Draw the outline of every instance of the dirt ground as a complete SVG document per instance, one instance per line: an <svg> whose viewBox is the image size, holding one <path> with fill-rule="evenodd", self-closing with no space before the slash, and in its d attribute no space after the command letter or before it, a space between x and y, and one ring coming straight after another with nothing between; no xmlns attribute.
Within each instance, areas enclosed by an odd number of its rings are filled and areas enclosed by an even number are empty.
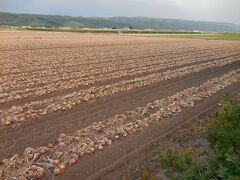
<svg viewBox="0 0 240 180"><path fill-rule="evenodd" d="M125 139L102 152L97 153L93 156L82 159L80 163L73 167L72 167L62 176L58 179L68 179L66 178L78 179L136 179L140 178L146 168L154 171L154 164L151 159L171 148L183 148L184 145L191 145L191 143L184 143L175 140L179 139L180 135L183 135L192 130L191 122L198 121L205 121L217 112L219 107L218 105L224 94L224 90L218 94L218 95L198 104L192 109L187 110L178 115L163 122L155 124L145 131L134 136ZM233 93L231 95L236 95L239 89L239 85L230 87L226 90Z"/></svg>
<svg viewBox="0 0 240 180"><path fill-rule="evenodd" d="M104 97L97 98L93 101L79 104L66 111L58 111L12 126L0 125L0 160L10 158L15 154L22 154L27 147L36 148L55 141L61 133L71 134L77 130L88 126L95 122L103 121L118 114L144 106L148 103L158 99L162 99L175 94L188 88L199 86L208 80L221 76L226 73L240 68L240 42L236 41L206 40L132 36L104 35L61 33L0 32L0 67L2 71L0 76L8 78L17 78L19 74L26 78L13 84L12 88L2 91L7 93L18 90L20 91L29 88L41 87L47 85L55 85L51 78L59 77L61 81L68 83L69 79L64 80L60 73L50 74L55 70L60 67L69 72L66 76L76 80L78 75L71 72L71 67L75 68L74 72L86 68L99 69L99 74L118 71L126 66L126 75L119 77L111 77L105 80L100 80L92 85L81 85L71 88L60 88L50 94L36 95L31 95L20 100L12 100L6 103L0 104L0 109L4 111L13 106L20 106L35 101L39 101L65 95L95 86L107 86L118 82L172 70L172 71L186 66L195 65L201 66L201 63L234 58L236 61L217 68L207 68L198 72L194 72L178 77L150 84L145 86L123 91ZM239 92L240 84L236 83L220 91L216 94L196 104L191 108L184 109L181 113L154 123L142 132L121 139L102 151L82 157L76 165L67 167L66 173L53 179L136 179L140 177L144 169L151 169L153 165L151 161L154 155L163 152L170 147L175 147L183 145L175 140L185 131L191 130L191 122L205 120L218 110L218 103L226 91L233 95ZM36 72L36 82L28 86L20 81L26 82L27 76L33 76ZM167 62L173 61L179 59L174 66L167 67L163 66ZM7 69L5 63L12 64L16 63L16 69ZM97 72L94 74L86 74L86 78L98 78ZM184 59L190 59L187 64L178 64ZM156 66L164 68L146 71ZM146 69L142 70L141 63L146 64ZM134 74L128 74L135 68L137 72ZM104 72L109 64L110 70ZM33 64L37 59L38 65ZM25 67L21 63L30 65ZM197 58L203 61L194 61ZM45 80L47 83L38 83ZM134 66L139 65L139 70Z"/></svg>

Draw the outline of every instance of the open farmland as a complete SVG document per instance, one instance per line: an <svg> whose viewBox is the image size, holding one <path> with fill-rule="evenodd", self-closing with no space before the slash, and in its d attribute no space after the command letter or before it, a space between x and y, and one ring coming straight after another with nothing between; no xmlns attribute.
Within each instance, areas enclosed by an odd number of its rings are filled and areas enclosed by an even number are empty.
<svg viewBox="0 0 240 180"><path fill-rule="evenodd" d="M0 179L56 179L117 179L121 178L130 179L140 174L129 175L138 165L144 155L157 148L163 148L177 127L189 120L216 107L225 91L234 94L239 93L240 85L240 41L192 39L170 38L147 36L129 36L109 34L85 34L52 32L0 32L0 167Z"/></svg>

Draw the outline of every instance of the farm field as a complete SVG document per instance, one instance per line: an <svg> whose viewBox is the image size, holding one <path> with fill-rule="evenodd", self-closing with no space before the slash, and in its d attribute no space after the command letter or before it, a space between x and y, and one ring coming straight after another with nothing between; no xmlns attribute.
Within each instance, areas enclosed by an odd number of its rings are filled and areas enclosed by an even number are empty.
<svg viewBox="0 0 240 180"><path fill-rule="evenodd" d="M240 41L195 39L189 38L174 38L147 36L126 36L114 34L83 34L63 32L0 32L0 156L0 179L100 179L104 177L104 179L133 179L140 175L133 172L142 160L143 156L158 148L162 149L177 127L183 124L188 120L217 107L224 93L228 92L233 95L240 92Z"/></svg>

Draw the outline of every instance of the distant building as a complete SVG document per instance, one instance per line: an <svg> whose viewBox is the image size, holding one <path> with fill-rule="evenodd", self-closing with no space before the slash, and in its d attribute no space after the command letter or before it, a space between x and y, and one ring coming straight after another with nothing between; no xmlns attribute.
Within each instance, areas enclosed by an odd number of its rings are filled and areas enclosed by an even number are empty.
<svg viewBox="0 0 240 180"><path fill-rule="evenodd" d="M30 26L21 26L21 28L33 28Z"/></svg>
<svg viewBox="0 0 240 180"><path fill-rule="evenodd" d="M193 30L192 32L196 33L200 33L200 31L198 30Z"/></svg>
<svg viewBox="0 0 240 180"><path fill-rule="evenodd" d="M58 29L62 29L66 30L73 29L70 27L61 27Z"/></svg>

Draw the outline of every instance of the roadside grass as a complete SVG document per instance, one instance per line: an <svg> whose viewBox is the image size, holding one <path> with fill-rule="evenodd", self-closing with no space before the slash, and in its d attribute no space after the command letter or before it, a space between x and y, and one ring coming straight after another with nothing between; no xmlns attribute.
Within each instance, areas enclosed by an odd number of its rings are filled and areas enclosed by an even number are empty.
<svg viewBox="0 0 240 180"><path fill-rule="evenodd" d="M240 179L240 104L239 102L233 105L228 95L225 95L221 112L218 117L214 118L211 122L208 133L208 139L215 153L209 158L209 168L210 172L209 173L210 177L213 177L225 179L236 179L236 178Z"/></svg>
<svg viewBox="0 0 240 180"><path fill-rule="evenodd" d="M154 174L153 176L148 170L147 171L146 169L143 173L141 180L155 180Z"/></svg>
<svg viewBox="0 0 240 180"><path fill-rule="evenodd" d="M198 157L194 154L190 152L174 151L168 151L164 154L160 155L158 159L159 167L164 173L164 175L170 179L191 180L198 180L219 179L240 180L240 101L232 103L228 95L225 95L223 101L222 108L220 112L217 117L211 119L208 129L207 134L207 138L210 143L213 153L208 156L208 162L204 163L199 161ZM160 179L148 172L144 172L142 176L142 180L156 179Z"/></svg>
<svg viewBox="0 0 240 180"><path fill-rule="evenodd" d="M200 163L194 155L188 152L187 152L168 151L167 154L161 155L159 159L160 168L164 169L165 174L168 178L173 179L205 179L206 175L205 173L206 169L205 166Z"/></svg>

